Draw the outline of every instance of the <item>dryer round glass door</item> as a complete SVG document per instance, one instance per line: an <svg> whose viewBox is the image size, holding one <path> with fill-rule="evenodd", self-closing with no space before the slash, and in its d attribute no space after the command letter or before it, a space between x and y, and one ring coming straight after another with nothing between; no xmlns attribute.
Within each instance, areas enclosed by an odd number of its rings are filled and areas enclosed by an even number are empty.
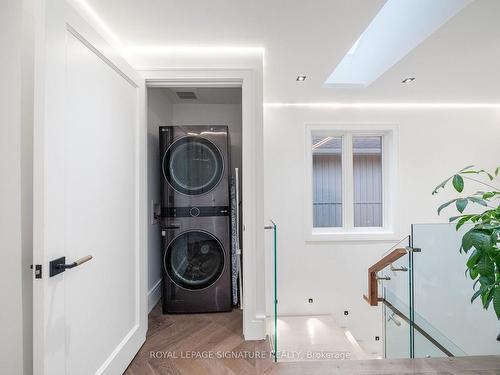
<svg viewBox="0 0 500 375"><path fill-rule="evenodd" d="M175 190L188 195L198 195L206 193L210 191L217 186L223 175L224 169L224 162L220 151L213 143L202 137L188 136L180 139L173 143L167 151L164 157L162 166L164 175L168 182Z"/></svg>
<svg viewBox="0 0 500 375"><path fill-rule="evenodd" d="M207 232L197 231L190 231L182 234L175 238L170 244L165 252L164 265L167 273L174 283L183 288L193 290L197 290L207 288L217 281L224 269L224 251L220 242L213 236Z"/></svg>

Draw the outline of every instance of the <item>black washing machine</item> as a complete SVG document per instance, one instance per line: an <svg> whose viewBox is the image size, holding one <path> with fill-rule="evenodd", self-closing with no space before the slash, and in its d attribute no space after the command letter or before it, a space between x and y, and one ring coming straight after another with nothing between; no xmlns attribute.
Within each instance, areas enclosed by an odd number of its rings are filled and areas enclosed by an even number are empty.
<svg viewBox="0 0 500 375"><path fill-rule="evenodd" d="M231 275L229 221L228 214L223 212L218 216L202 216L193 221L191 217L178 217L168 221L162 232L164 245L163 258L163 313L193 313L230 311L232 307L231 292Z"/></svg>

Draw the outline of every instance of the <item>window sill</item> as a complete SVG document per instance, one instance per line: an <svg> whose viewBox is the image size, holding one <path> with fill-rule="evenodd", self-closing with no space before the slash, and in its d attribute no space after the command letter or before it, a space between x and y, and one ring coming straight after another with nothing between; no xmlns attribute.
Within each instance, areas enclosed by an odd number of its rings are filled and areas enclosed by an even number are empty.
<svg viewBox="0 0 500 375"><path fill-rule="evenodd" d="M391 231L378 230L376 231L366 231L340 232L315 232L309 233L306 239L306 242L325 242L348 241L367 241L365 242L374 241L396 241L400 239L395 232Z"/></svg>

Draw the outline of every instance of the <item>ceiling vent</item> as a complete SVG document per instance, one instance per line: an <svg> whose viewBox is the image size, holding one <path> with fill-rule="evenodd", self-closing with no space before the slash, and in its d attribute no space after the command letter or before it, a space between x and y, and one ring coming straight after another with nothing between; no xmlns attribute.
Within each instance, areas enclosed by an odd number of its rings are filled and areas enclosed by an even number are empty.
<svg viewBox="0 0 500 375"><path fill-rule="evenodd" d="M189 91L177 91L176 93L179 99L184 100L196 100L197 98L195 92Z"/></svg>

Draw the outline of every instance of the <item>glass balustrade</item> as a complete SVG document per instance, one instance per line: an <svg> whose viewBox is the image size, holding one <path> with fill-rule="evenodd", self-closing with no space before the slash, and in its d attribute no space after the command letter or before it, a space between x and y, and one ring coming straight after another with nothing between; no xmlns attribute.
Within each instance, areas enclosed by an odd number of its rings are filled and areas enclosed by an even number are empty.
<svg viewBox="0 0 500 375"><path fill-rule="evenodd" d="M471 303L474 282L466 273L466 262L470 255L460 252L462 237L471 227L466 225L456 231L454 224L414 224L412 228L412 246L421 250L413 254L414 324L415 328L427 333L428 338L416 334L414 342L414 357L420 357L482 355L500 355L500 343L498 339L500 332L500 324L491 305L488 311L483 309L480 298Z"/></svg>
<svg viewBox="0 0 500 375"><path fill-rule="evenodd" d="M271 220L265 228L265 240L266 272L266 289L269 293L266 293L266 335L268 339L271 350L271 355L274 362L277 362L278 358L278 317L277 294L278 289L277 280L277 225Z"/></svg>
<svg viewBox="0 0 500 375"><path fill-rule="evenodd" d="M399 257L377 273L377 277L381 285L381 293L378 294L381 298L384 334L384 358L409 358L412 352L411 325L411 276L411 252L409 248L409 237L405 237L399 242L384 253L382 258L391 257L391 254L397 253Z"/></svg>
<svg viewBox="0 0 500 375"><path fill-rule="evenodd" d="M484 310L479 299L471 303L474 282L466 274L466 263L469 256L459 251L463 234L472 227L465 225L457 232L454 224L414 224L411 228L410 243L405 254L378 272L378 279L382 289L381 294L384 336L384 358L413 358L446 357L481 355L500 355L500 323L491 307L488 311ZM395 249L403 246L404 240L384 254L383 259Z"/></svg>
<svg viewBox="0 0 500 375"><path fill-rule="evenodd" d="M416 224L411 226L411 235L403 239L384 253L379 261L369 269L369 290L365 298L374 309L378 308L382 315L383 349L383 358L414 358L495 355L500 355L500 324L492 308L485 312L478 298L472 305L470 301L473 291L473 281L465 273L468 256L459 252L463 234L471 227L464 226L457 232L452 224ZM280 286L283 299L290 295L289 285L278 285L279 258L278 243L278 226L272 221L265 228L266 250L266 331L273 361L352 359L372 359L381 357L381 351L365 339L364 331L352 325L348 312L319 315L279 315L278 304Z"/></svg>
<svg viewBox="0 0 500 375"><path fill-rule="evenodd" d="M406 317L401 315L400 310L396 308L392 304L384 303L382 306L384 335L384 358L410 358L411 349L410 346L410 328L409 321Z"/></svg>

